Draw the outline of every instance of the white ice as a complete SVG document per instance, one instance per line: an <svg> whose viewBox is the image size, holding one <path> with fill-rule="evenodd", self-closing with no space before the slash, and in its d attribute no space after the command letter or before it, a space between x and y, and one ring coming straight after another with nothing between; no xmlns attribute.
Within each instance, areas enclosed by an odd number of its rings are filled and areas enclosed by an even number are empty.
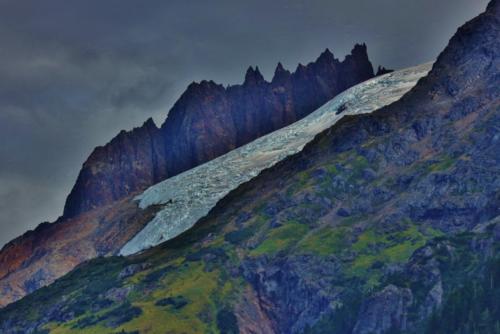
<svg viewBox="0 0 500 334"><path fill-rule="evenodd" d="M219 200L241 184L255 177L263 170L270 167L289 156L298 152L319 133L330 127L345 115L369 113L398 100L415 85L420 78L426 75L431 68L432 63L418 66L398 71L372 79L351 88L337 96L318 109L301 120L269 134L206 163L152 186L137 197L140 208L161 204L165 205L146 226L121 249L120 255L129 255L157 245L176 236L190 228L213 208ZM337 115L338 110L346 109Z"/></svg>

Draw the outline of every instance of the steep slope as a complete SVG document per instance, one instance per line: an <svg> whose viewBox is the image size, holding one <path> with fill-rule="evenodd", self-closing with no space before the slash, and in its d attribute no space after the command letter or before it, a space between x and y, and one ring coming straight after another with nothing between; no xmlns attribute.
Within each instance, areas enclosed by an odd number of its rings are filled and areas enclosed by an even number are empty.
<svg viewBox="0 0 500 334"><path fill-rule="evenodd" d="M368 58L366 45L355 45L351 53L341 63L328 49L315 61L306 66L300 65L294 73L287 72L279 63L271 82L265 81L258 68L249 67L243 84L225 88L211 81L191 84L170 111L163 125L159 130L151 119L142 126L130 132L123 131L107 145L96 148L84 164L76 182L66 201L63 217L71 217L109 203L208 161L266 134L299 120L344 90L374 76L373 68Z"/></svg>
<svg viewBox="0 0 500 334"><path fill-rule="evenodd" d="M136 204L128 197L113 206L101 208L68 220L42 224L33 231L28 232L21 238L15 239L5 246L0 254L0 306L6 305L52 282L66 273L82 262L96 257L113 255L148 223L160 207L152 206L144 210L139 209Z"/></svg>
<svg viewBox="0 0 500 334"><path fill-rule="evenodd" d="M316 61L306 66L300 65L295 73L291 74L278 65L273 81L269 83L264 80L258 70L249 69L243 85L225 88L212 82L193 83L174 106L160 130L150 118L141 126L129 132L123 131L105 146L96 148L84 165L73 190L68 198L65 215L57 220L53 226L45 225L10 242L0 252L0 307L12 302L63 275L80 263L93 257L117 254L124 244L139 232L161 206L153 206L142 211L133 200L133 196L149 186L192 166L213 158L268 132L286 125L304 116L342 90L374 75L364 45L357 45L352 52L343 62L338 61L327 49ZM67 251L72 249L78 255L66 256Z"/></svg>
<svg viewBox="0 0 500 334"><path fill-rule="evenodd" d="M165 155L165 142L162 132L157 127L152 119L148 119L141 127L134 128L131 132L122 131L106 145L97 147L85 162L78 176L76 183L66 201L63 218L70 218L111 203L128 195L162 180L168 176Z"/></svg>
<svg viewBox="0 0 500 334"><path fill-rule="evenodd" d="M302 119L286 127L271 133L211 161L152 186L136 198L140 201L139 206L144 209L152 205L164 205L152 221L121 249L120 255L129 255L172 238L191 227L214 207L218 201L239 185L257 175L264 169L268 168L287 157L298 152L319 133L330 127L345 115L361 114L374 111L397 100L417 83L416 82L430 70L432 64L425 64L366 81L340 94L320 108Z"/></svg>
<svg viewBox="0 0 500 334"><path fill-rule="evenodd" d="M33 331L60 333L166 333L234 332L251 333L401 333L494 332L500 312L498 307L500 242L500 90L500 1L493 0L486 12L459 29L428 75L401 100L373 114L346 117L319 136L300 153L278 164L229 194L209 215L184 234L140 255L95 260L81 266L67 276L0 311L0 328L6 333Z"/></svg>

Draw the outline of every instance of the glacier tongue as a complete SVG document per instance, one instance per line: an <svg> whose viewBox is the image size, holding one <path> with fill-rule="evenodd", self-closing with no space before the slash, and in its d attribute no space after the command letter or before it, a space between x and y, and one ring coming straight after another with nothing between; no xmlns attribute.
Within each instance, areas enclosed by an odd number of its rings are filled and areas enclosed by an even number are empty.
<svg viewBox="0 0 500 334"><path fill-rule="evenodd" d="M213 208L219 200L241 184L253 178L263 170L270 167L287 157L298 152L319 133L330 127L345 115L369 113L397 100L414 86L419 79L427 74L431 68L432 62L377 77L353 87L339 95L311 114L299 121L267 135L204 164L150 187L136 198L141 208L159 204L164 206L145 227L121 249L120 255L129 255L157 245L176 236L190 228Z"/></svg>

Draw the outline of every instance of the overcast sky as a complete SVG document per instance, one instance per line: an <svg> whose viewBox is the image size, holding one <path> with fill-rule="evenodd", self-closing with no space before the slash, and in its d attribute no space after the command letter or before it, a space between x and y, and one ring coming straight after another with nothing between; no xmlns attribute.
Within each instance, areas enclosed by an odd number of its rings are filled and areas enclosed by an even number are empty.
<svg viewBox="0 0 500 334"><path fill-rule="evenodd" d="M121 129L130 129L152 116L158 124L162 122L174 101L190 82L208 78L224 84L240 83L248 65L258 65L269 80L278 60L293 71L299 62L313 61L327 46L339 58L343 58L356 42L366 42L373 64L399 68L426 62L435 58L459 26L482 11L487 5L487 0L261 0L254 1L124 0L0 0L0 245L45 221L51 221L61 214L65 198L73 185L81 165L94 147L107 142Z"/></svg>

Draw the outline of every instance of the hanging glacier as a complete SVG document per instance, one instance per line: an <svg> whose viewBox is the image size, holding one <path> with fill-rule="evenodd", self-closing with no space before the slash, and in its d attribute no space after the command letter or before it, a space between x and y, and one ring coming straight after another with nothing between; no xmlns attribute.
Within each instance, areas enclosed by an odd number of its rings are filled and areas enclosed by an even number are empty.
<svg viewBox="0 0 500 334"><path fill-rule="evenodd" d="M265 169L298 152L319 133L329 128L345 115L369 113L398 100L416 84L418 80L430 71L433 63L428 63L374 78L351 88L340 94L306 117L286 127L269 134L204 164L152 186L135 198L139 203L139 207L144 209L152 205L162 205L163 207L147 225L121 249L120 255L129 255L157 245L176 236L190 228L213 208L219 200L241 184L248 181Z"/></svg>

